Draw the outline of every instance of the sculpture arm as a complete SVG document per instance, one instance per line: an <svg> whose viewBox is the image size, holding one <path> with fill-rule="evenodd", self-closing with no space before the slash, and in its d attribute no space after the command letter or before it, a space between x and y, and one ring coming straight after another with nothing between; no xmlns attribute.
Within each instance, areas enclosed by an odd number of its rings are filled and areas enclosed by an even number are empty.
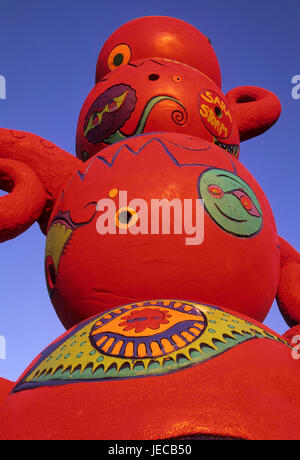
<svg viewBox="0 0 300 460"><path fill-rule="evenodd" d="M81 168L82 162L69 153L61 149L54 144L40 137L30 133L0 128L0 189L7 191L8 195L1 197L0 204L0 242L6 241L19 235L32 225L35 221L39 222L41 229L45 234L49 216L62 188L77 169Z"/></svg>

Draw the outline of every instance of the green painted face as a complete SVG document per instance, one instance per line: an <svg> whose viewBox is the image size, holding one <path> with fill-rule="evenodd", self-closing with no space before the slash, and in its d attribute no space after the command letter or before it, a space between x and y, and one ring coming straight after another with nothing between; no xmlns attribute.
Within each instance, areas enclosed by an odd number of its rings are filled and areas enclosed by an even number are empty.
<svg viewBox="0 0 300 460"><path fill-rule="evenodd" d="M258 201L253 191L246 182L234 174L226 170L218 169L210 169L201 174L198 185L200 197L204 202L205 209L218 226L227 232L239 237L249 237L259 232L263 223L262 211Z"/></svg>

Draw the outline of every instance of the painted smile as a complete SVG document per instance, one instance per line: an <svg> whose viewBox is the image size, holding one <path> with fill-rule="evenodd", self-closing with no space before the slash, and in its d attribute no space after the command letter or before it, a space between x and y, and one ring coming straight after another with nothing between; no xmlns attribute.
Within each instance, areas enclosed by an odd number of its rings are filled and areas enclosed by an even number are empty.
<svg viewBox="0 0 300 460"><path fill-rule="evenodd" d="M244 220L236 219L230 216L223 212L217 204L215 204L215 206L220 213L225 217L228 219L230 219L232 221L240 223L247 222L247 221L243 219Z"/></svg>

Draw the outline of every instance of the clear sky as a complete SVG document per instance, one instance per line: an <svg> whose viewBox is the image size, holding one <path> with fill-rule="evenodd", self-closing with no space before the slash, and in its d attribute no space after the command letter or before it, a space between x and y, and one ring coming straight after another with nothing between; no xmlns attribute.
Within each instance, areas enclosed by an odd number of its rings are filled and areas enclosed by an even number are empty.
<svg viewBox="0 0 300 460"><path fill-rule="evenodd" d="M117 0L113 1L93 0L88 1L54 0L48 2L41 0L0 0L0 73L6 80L6 100L0 99L0 126L34 133L43 137L74 154L77 119L82 103L93 86L96 61L101 47L112 32L125 22L141 16L162 15L177 17L190 23L210 37L221 66L224 93L237 86L246 85L261 86L274 92L282 102L282 115L276 125L265 134L242 144L240 159L255 177L265 191L273 210L279 234L300 251L299 213L300 123L300 99L292 99L292 76L300 74L300 11L299 0L215 0L210 2L199 0L176 1L172 0L152 0L148 2ZM0 315L0 335L6 340L6 359L0 359L0 376L15 380L38 353L64 331L49 300L44 279L43 263L45 239L36 223L31 229L16 239L0 245L0 284L1 292ZM285 332L288 328L274 303L265 323L279 333Z"/></svg>

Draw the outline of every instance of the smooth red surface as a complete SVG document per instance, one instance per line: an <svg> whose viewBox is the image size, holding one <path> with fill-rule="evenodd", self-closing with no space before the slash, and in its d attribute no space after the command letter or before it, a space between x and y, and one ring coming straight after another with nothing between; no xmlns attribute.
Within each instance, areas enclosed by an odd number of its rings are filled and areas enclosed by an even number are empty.
<svg viewBox="0 0 300 460"><path fill-rule="evenodd" d="M288 243L282 238L280 238L281 266L279 285L277 295L277 301L281 312L286 321L289 326L294 326L299 325L300 321L300 254Z"/></svg>
<svg viewBox="0 0 300 460"><path fill-rule="evenodd" d="M170 96L179 101L183 106L172 100L162 100L154 106L149 115L143 130L144 133L159 132L175 132L194 136L214 142L214 137L228 145L239 145L238 127L232 115L223 113L222 118L218 119L214 112L215 106L219 110L223 101L230 114L230 106L224 95L217 85L205 75L189 67L176 63L159 59L151 60L136 61L134 66L126 65L108 74L105 80L98 83L92 90L85 101L81 110L77 126L76 141L77 156L81 158L84 151L88 152L89 158L108 145L103 142L92 144L84 135L85 120L90 108L96 99L107 90L115 85L123 84L135 90L137 101L135 107L129 118L120 128L121 132L128 137L135 134L141 117L148 102L155 96ZM225 136L223 131L219 134L213 127L212 123L207 121L211 109L214 119L224 123L229 131ZM210 91L209 97L202 98L201 93L206 90ZM157 80L151 80L151 75L156 75ZM216 100L216 104L210 104L210 100ZM201 117L200 110L205 114Z"/></svg>
<svg viewBox="0 0 300 460"><path fill-rule="evenodd" d="M264 216L264 223L260 232L249 238L240 238L223 231L205 212L204 223L204 240L202 244L191 246L185 244L186 233L179 235L148 234L128 235L98 234L96 224L101 212L96 212L95 218L88 224L75 229L60 260L52 302L62 322L67 328L99 312L139 300L169 298L185 299L202 302L231 309L261 321L265 318L276 295L280 267L277 231L269 204L263 192L255 180L240 162L220 148L202 140L181 135L164 133L138 136L116 144L102 151L106 161L114 163L111 167L96 157L89 160L81 170L84 177L76 174L66 189L63 198L56 206L52 216L52 220L58 211L69 211L75 223L87 221L95 211L95 204L87 205L109 197L110 190L115 189L128 192L128 202L135 197L145 199L151 206L151 199L198 199L198 179L201 173L210 167L222 168L232 172L236 166L237 174L250 185L259 200ZM160 141L163 141L172 156L168 155ZM177 166L173 160L189 166ZM115 203L119 208L117 196Z"/></svg>
<svg viewBox="0 0 300 460"><path fill-rule="evenodd" d="M300 408L300 400L298 386L300 371L299 363L291 357L291 349L285 345L266 339L254 339L240 345L204 363L172 374L156 377L92 383L78 383L54 387L44 387L12 394L7 399L0 414L0 439L162 439L204 434L209 435L229 436L246 439L298 439L300 430L299 412Z"/></svg>
<svg viewBox="0 0 300 460"><path fill-rule="evenodd" d="M135 61L140 59L159 58L176 61L195 68L203 73L213 80L221 88L221 74L218 61L209 39L194 27L183 21L175 18L156 16L149 16L136 19L125 24L118 29L108 38L100 52L98 59L96 73L96 82L105 77L107 73L111 71L108 65L108 59L110 54L115 47L121 44L125 44L129 46L131 51L131 59L129 62Z"/></svg>
<svg viewBox="0 0 300 460"><path fill-rule="evenodd" d="M15 383L6 379L0 377L0 410L4 401L7 397L9 393L12 389L14 387Z"/></svg>

